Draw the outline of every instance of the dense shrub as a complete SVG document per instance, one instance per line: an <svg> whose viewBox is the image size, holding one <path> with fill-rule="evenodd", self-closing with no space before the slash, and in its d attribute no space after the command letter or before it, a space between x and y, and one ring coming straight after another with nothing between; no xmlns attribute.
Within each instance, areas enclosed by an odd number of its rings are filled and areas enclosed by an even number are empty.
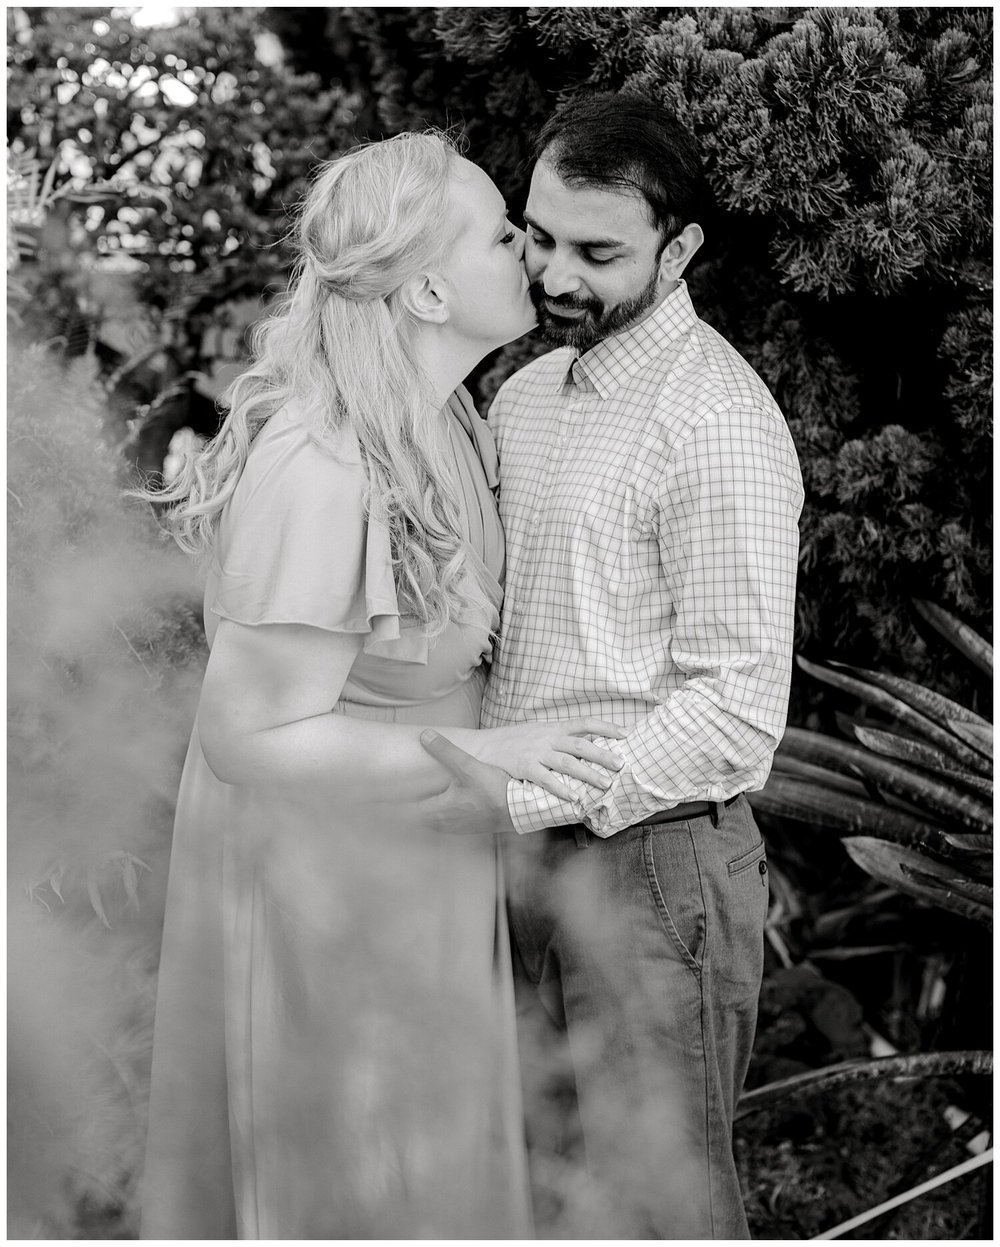
<svg viewBox="0 0 1000 1247"><path fill-rule="evenodd" d="M911 596L932 597L990 633L991 187L991 12L983 9L558 8L347 10L356 48L367 50L382 129L393 130L426 122L466 124L471 154L489 170L518 209L526 189L527 136L561 97L589 88L635 89L664 100L699 136L718 203L703 260L690 274L698 307L744 353L779 398L797 443L806 483L798 622L799 648L863 663L890 659L893 670L962 692L967 685L915 631L905 606ZM523 345L496 364L488 390L525 351Z"/></svg>

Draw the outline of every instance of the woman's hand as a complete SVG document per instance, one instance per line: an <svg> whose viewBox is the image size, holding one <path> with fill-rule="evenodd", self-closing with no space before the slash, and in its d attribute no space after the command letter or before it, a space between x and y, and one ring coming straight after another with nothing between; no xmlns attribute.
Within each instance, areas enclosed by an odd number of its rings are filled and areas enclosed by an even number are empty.
<svg viewBox="0 0 1000 1247"><path fill-rule="evenodd" d="M481 730L469 734L470 750L479 760L501 768L514 778L532 781L560 799L574 800L577 796L559 777L566 776L578 779L604 792L614 778L585 764L591 762L613 773L621 769L622 761L616 754L593 743L588 736L620 738L627 734L627 729L599 719L586 718L564 722L535 722Z"/></svg>

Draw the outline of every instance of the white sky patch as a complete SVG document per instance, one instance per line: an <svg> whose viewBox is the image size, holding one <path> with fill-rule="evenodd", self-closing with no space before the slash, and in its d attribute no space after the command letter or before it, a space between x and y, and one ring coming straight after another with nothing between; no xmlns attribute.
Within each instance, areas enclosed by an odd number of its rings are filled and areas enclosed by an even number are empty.
<svg viewBox="0 0 1000 1247"><path fill-rule="evenodd" d="M131 13L131 22L137 29L176 25L180 19L180 9L174 6L154 4L139 7Z"/></svg>

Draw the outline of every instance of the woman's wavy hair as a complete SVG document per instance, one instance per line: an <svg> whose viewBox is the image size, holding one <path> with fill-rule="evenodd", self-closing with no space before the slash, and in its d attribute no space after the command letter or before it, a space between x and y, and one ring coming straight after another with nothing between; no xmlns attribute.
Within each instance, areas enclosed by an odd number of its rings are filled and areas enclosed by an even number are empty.
<svg viewBox="0 0 1000 1247"><path fill-rule="evenodd" d="M140 491L146 499L171 505L163 524L183 549L195 553L212 546L223 507L234 492L256 434L275 411L292 403L313 437L336 452L345 428L355 433L367 469L367 517L388 527L400 611L418 618L433 637L472 605L466 585L466 559L458 522L457 485L443 467L440 418L413 352L405 288L408 280L435 266L450 241L441 227L450 171L460 153L454 141L443 133L426 130L359 146L321 167L300 208L292 236L297 254L290 282L278 310L253 328L251 364L231 385L221 405L228 411L218 433L164 488Z"/></svg>

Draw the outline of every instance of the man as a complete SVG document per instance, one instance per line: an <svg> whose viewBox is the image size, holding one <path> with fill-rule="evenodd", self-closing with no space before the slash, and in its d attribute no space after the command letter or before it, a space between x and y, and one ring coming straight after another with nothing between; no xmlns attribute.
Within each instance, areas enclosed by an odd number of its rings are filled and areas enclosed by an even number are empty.
<svg viewBox="0 0 1000 1247"><path fill-rule="evenodd" d="M510 889L511 925L521 961L549 1009L567 1028L589 1170L606 1204L593 1203L596 1228L607 1237L746 1238L748 1233L732 1151L732 1121L754 1040L768 893L763 845L743 793L762 787L783 729L790 677L801 479L788 428L763 383L730 345L695 315L682 275L701 245L704 186L694 139L659 106L643 98L605 94L569 101L554 114L538 136L527 208L525 261L542 333L558 348L527 365L501 387L490 413L501 462L501 509L509 547L502 635L487 690L482 726L596 715L630 728L623 740L600 741L624 760L604 791L568 778L572 803L482 765L430 733L424 743L456 776L434 809L445 826L517 831Z"/></svg>

